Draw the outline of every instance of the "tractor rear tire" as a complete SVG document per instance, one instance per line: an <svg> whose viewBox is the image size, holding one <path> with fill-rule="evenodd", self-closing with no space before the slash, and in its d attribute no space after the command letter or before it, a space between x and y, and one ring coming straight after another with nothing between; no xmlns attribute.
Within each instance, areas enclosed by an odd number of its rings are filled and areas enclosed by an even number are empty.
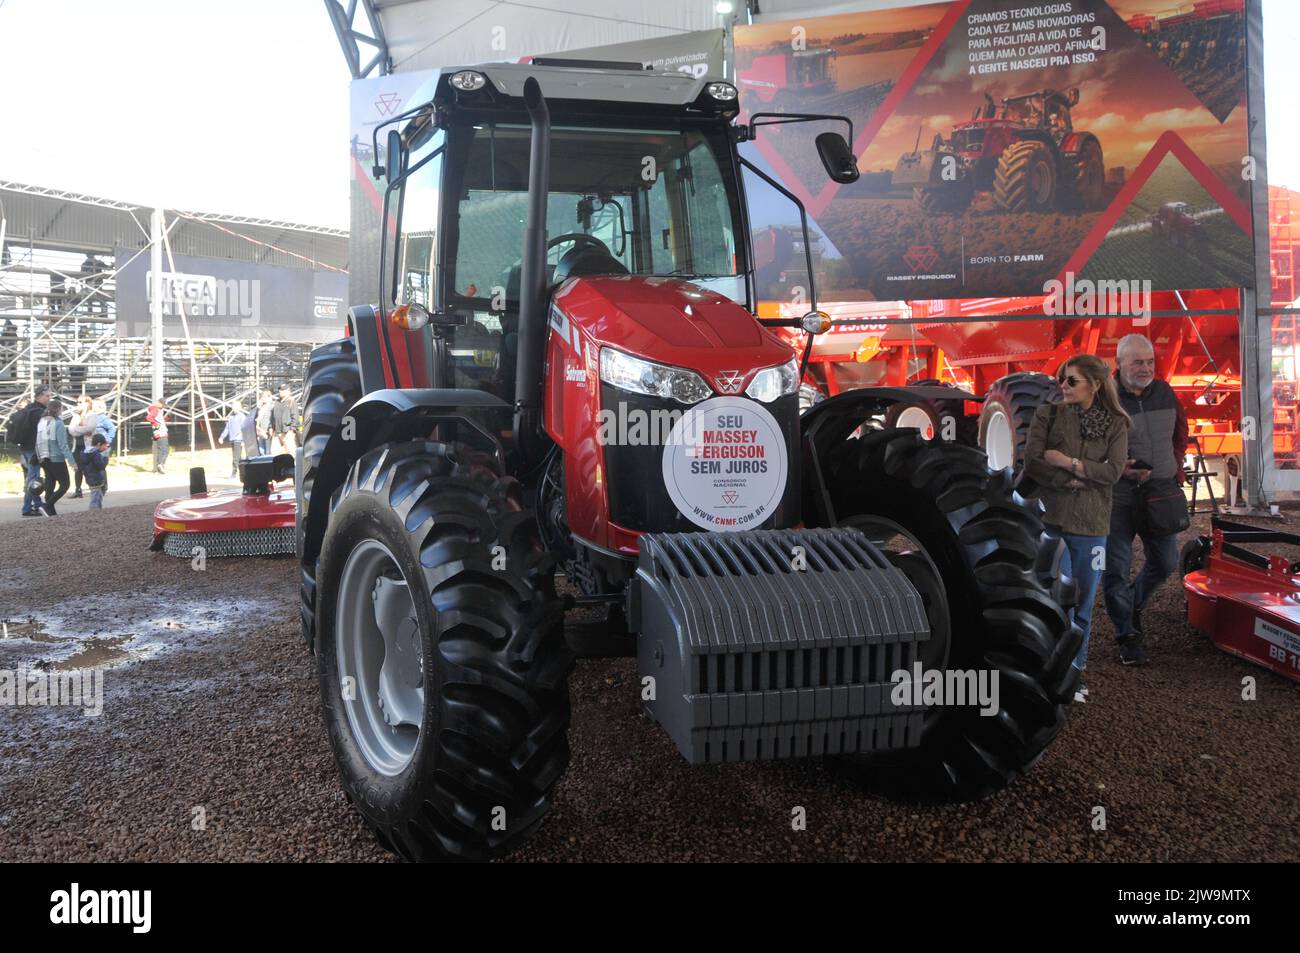
<svg viewBox="0 0 1300 953"><path fill-rule="evenodd" d="M1045 401L1059 402L1061 398L1059 387L1054 379L1048 375L1036 372L1017 372L997 379L987 392L979 420L978 445L987 455L990 468L996 470L1010 468L1018 476L1023 465L1024 452L1031 423L1038 407Z"/></svg>
<svg viewBox="0 0 1300 953"><path fill-rule="evenodd" d="M487 860L515 848L538 827L549 808L552 789L567 767L570 712L567 677L574 660L564 641L562 603L555 591L553 558L540 549L535 515L522 506L518 482L501 475L491 457L454 446L424 441L376 447L358 459L331 500L331 514L319 561L318 671L324 717L344 790L381 843L406 860ZM406 686L403 756L385 761L374 754L392 741L365 711L373 671L399 655L409 677L411 646L419 646L419 703L412 703ZM365 616L365 586L359 597L347 569L356 557L381 551L384 579L406 587L410 629L393 630L380 624L380 582L375 582L373 617ZM384 682L381 668L379 704L395 682ZM368 627L372 617L383 641Z"/></svg>
<svg viewBox="0 0 1300 953"><path fill-rule="evenodd" d="M959 215L965 212L970 205L974 194L973 189L967 186L954 186L935 190L916 186L913 190L914 200L919 207L928 214L944 214Z"/></svg>
<svg viewBox="0 0 1300 953"><path fill-rule="evenodd" d="M342 424L343 417L362 395L359 369L354 340L345 338L315 348L310 355L304 387L303 414L303 436L295 486L296 502L296 545L300 566L300 618L303 635L309 647L314 645L316 590L316 560L319 553L320 539L309 540L305 537L304 524L314 484L326 444Z"/></svg>
<svg viewBox="0 0 1300 953"><path fill-rule="evenodd" d="M1067 197L1066 205L1070 210L1091 211L1099 209L1103 203L1105 195L1105 173L1102 149L1097 140L1090 137L1085 140L1079 151L1067 160L1066 167L1070 188L1063 193Z"/></svg>
<svg viewBox="0 0 1300 953"><path fill-rule="evenodd" d="M1016 213L1049 211L1055 206L1058 188L1056 166L1052 153L1044 143L1033 140L1013 142L1002 152L996 168L993 195L996 206L1003 211Z"/></svg>
<svg viewBox="0 0 1300 953"><path fill-rule="evenodd" d="M1039 517L1016 498L1007 473L990 473L978 449L925 440L908 431L887 431L846 442L829 456L827 478L837 515L844 526L883 518L902 526L921 543L943 582L951 626L947 647L929 647L931 668L997 672L999 701L997 714L985 716L973 705L930 709L918 747L894 752L831 759L831 766L870 788L897 798L930 802L968 801L1000 791L1036 763L1064 725L1064 706L1072 700L1079 676L1073 662L1083 636L1041 582L1036 569L1044 543Z"/></svg>

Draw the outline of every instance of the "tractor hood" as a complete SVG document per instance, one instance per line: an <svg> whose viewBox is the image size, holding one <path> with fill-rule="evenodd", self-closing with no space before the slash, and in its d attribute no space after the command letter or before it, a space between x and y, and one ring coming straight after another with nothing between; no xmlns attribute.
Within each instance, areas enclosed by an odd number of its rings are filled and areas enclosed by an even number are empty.
<svg viewBox="0 0 1300 953"><path fill-rule="evenodd" d="M644 276L600 276L573 278L564 283L554 298L552 326L574 323L601 347L610 346L644 359L697 371L720 393L742 393L755 371L789 362L794 351L761 326L750 312L723 295L680 278Z"/></svg>

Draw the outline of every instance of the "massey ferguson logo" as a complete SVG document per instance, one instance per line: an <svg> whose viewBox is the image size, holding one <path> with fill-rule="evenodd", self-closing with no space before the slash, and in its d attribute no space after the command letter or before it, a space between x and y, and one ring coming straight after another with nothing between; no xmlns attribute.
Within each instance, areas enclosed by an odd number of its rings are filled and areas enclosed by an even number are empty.
<svg viewBox="0 0 1300 953"><path fill-rule="evenodd" d="M729 505L733 505L739 500L739 492L732 490L727 490L722 495L722 499L725 504Z"/></svg>
<svg viewBox="0 0 1300 953"><path fill-rule="evenodd" d="M744 376L739 370L721 371L715 380L721 393L726 394L735 394L740 392Z"/></svg>
<svg viewBox="0 0 1300 953"><path fill-rule="evenodd" d="M910 246L903 258L914 274L933 269L939 260L939 255L933 246L929 245L919 246Z"/></svg>
<svg viewBox="0 0 1300 953"><path fill-rule="evenodd" d="M396 112L401 100L400 94L389 92L380 94L377 98L374 103L379 113L384 116L390 115Z"/></svg>

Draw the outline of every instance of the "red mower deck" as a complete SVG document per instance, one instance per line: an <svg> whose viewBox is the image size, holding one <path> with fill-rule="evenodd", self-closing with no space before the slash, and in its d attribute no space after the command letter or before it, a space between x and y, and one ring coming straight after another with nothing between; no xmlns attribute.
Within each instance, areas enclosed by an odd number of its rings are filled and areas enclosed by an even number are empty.
<svg viewBox="0 0 1300 953"><path fill-rule="evenodd" d="M1214 518L1211 537L1202 536L1188 544L1183 553L1184 587L1188 598L1188 624L1209 636L1218 648L1293 680L1300 680L1300 564L1279 555L1266 556L1246 550L1240 543L1270 543L1300 546L1300 535L1269 530Z"/></svg>
<svg viewBox="0 0 1300 953"><path fill-rule="evenodd" d="M291 483L277 491L275 480L292 474L293 459L286 454L276 458L252 458L241 463L242 489L196 492L185 498L163 500L155 509L153 538L150 549L183 558L193 558L197 546L209 557L284 554L295 552L295 490Z"/></svg>

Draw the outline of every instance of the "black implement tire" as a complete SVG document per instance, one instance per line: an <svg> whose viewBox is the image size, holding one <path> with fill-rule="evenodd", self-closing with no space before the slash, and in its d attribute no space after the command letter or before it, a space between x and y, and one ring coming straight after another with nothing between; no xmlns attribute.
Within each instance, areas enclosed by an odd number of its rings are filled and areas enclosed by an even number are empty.
<svg viewBox="0 0 1300 953"><path fill-rule="evenodd" d="M919 207L928 214L946 214L959 215L966 211L973 199L974 192L968 183L937 189L914 187L913 192L914 200Z"/></svg>
<svg viewBox="0 0 1300 953"><path fill-rule="evenodd" d="M320 346L311 352L304 387L303 412L303 436L296 481L296 543L300 566L300 618L303 635L309 647L313 647L316 592L316 563L321 539L305 539L304 521L322 455L330 438L340 427L344 416L362 395L359 370L354 342L349 337Z"/></svg>
<svg viewBox="0 0 1300 953"><path fill-rule="evenodd" d="M900 419L909 407L920 407L930 418L935 434L942 439L945 433L946 418L951 417L953 421L951 428L952 442L973 447L978 446L978 418L966 417L964 408L965 398L955 398L951 400L900 402L890 406L885 415L884 428L898 428ZM953 385L938 379L926 379L910 383L906 387L941 387L953 390L960 390Z"/></svg>
<svg viewBox="0 0 1300 953"><path fill-rule="evenodd" d="M1011 144L1003 150L996 168L993 193L994 202L999 209L1009 212L1041 212L1051 210L1056 202L1058 186L1056 166L1052 151L1042 142L1035 140L1022 140Z"/></svg>
<svg viewBox="0 0 1300 953"><path fill-rule="evenodd" d="M1183 545L1180 555L1180 563L1181 575L1184 577L1192 573L1203 570L1207 564L1212 542L1209 537L1199 536L1189 540Z"/></svg>
<svg viewBox="0 0 1300 953"><path fill-rule="evenodd" d="M1096 210L1102 206L1105 195L1105 170L1101 146L1095 138L1088 136L1077 152L1066 158L1066 173L1069 179L1068 188L1062 190L1063 203L1066 209L1085 212Z"/></svg>
<svg viewBox="0 0 1300 953"><path fill-rule="evenodd" d="M1024 451L1031 423L1038 407L1045 401L1059 402L1061 398L1059 386L1050 375L1034 372L1017 372L998 379L989 389L985 397L979 420L978 445L989 457L989 465L995 469L1011 468L1017 476L1023 465ZM999 458L1007 455L1007 449L1000 444L990 447L990 430L998 427L1009 427L1009 434L1003 434L1011 443L1009 460Z"/></svg>
<svg viewBox="0 0 1300 953"><path fill-rule="evenodd" d="M837 516L844 525L875 516L899 523L919 540L943 580L952 633L944 655L944 669L997 671L999 682L999 712L986 718L976 706L945 707L929 715L919 747L891 753L833 759L834 766L867 786L896 797L932 802L972 800L998 791L1035 764L1064 725L1064 706L1072 699L1079 677L1072 664L1083 636L1040 582L1036 569L1042 544L1039 517L1016 499L1007 473L990 473L980 451L948 443L928 442L907 430L867 434L832 451L827 458L827 481Z"/></svg>
<svg viewBox="0 0 1300 953"><path fill-rule="evenodd" d="M566 678L574 660L563 639L563 606L555 591L553 559L539 547L535 514L522 507L518 482L498 474L490 457L430 441L376 447L358 460L332 498L330 519L319 561L318 670L324 717L345 792L382 843L407 860L485 860L511 850L536 829L550 806L550 793L567 766L570 708ZM378 770L364 752L347 711L340 660L338 619L350 615L343 571L354 551L377 542L388 551L409 590L421 652L421 664L422 718L409 760L396 775ZM358 671L355 696L365 691L366 681Z"/></svg>

